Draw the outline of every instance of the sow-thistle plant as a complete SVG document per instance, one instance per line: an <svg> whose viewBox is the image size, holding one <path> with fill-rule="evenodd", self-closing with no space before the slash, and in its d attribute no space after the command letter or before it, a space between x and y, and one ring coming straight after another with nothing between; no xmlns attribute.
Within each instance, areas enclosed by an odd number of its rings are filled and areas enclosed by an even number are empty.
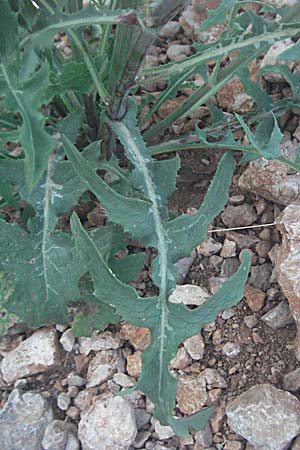
<svg viewBox="0 0 300 450"><path fill-rule="evenodd" d="M299 74L291 72L286 64L262 70L279 71L291 88L291 97L275 102L249 75L248 64L269 49L275 41L298 36L300 29L300 7L276 9L269 6L272 20L248 10L246 1L224 0L216 10L210 11L201 28L206 29L220 21L227 25L219 40L210 44L194 43L195 53L190 57L153 68L143 68L143 59L161 27L189 2L173 0L146 2L135 0L92 1L85 9L81 1L65 0L0 0L0 187L2 218L0 225L1 278L10 286L9 294L0 298L8 315L13 314L33 328L51 324L67 324L71 319L74 335L87 335L123 320L150 330L151 342L142 355L142 371L135 387L147 395L154 405L154 415L164 425L170 425L180 437L204 426L213 411L210 406L188 417L176 417L174 410L178 381L168 368L182 341L197 333L221 311L240 302L250 266L249 254L244 255L239 269L206 303L192 310L169 301L177 280L176 262L206 238L208 226L225 206L234 169L234 151L243 152L242 163L260 157L285 161L295 170L299 169L298 163L285 160L280 151L281 134L276 118L288 110L299 106ZM168 210L168 200L176 188L176 176L181 164L177 151L200 150L213 147L225 151L200 209L194 214L171 217ZM257 106L254 112L228 120L221 110L210 105L211 126L166 142L162 133L176 121L202 105L234 76L238 77ZM129 238L156 250L151 266L152 281L159 288L155 297L141 297L131 284L143 267L144 253L125 254ZM142 133L143 124L150 119L164 101L175 96L199 72L206 82L164 119ZM73 208L89 199L92 194L105 210L108 218L107 225L90 230L84 228ZM146 78L148 82L166 80L166 88L155 96L144 97L142 106L148 105L147 117L135 103L134 96ZM56 44L59 34L64 32L71 46L71 57L65 58ZM295 38L295 45L281 56L282 61L299 57L299 43ZM234 132L237 126L243 129L248 139L247 145L236 139ZM8 206L18 218L15 224L5 213ZM70 227L61 225L61 217L70 217ZM162 159L155 156L169 153L174 156ZM208 64L213 61L214 69L208 72ZM154 146L153 137L162 137Z"/></svg>

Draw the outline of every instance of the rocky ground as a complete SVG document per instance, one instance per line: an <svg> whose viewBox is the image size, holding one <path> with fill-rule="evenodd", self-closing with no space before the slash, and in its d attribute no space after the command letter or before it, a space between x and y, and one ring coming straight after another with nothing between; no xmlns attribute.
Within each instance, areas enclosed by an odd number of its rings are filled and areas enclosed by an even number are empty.
<svg viewBox="0 0 300 450"><path fill-rule="evenodd" d="M268 163L262 159L250 163L247 168L237 168L231 188L229 203L212 225L207 240L193 251L192 256L178 262L182 282L173 295L172 300L190 305L200 305L237 269L243 252L250 252L252 259L252 268L243 299L236 307L225 310L215 321L206 325L202 332L184 342L170 367L179 377L176 411L189 415L207 405L216 404L214 415L205 429L186 439L177 438L170 427L161 426L152 416L153 406L138 390L120 397L113 395L135 385L141 366L141 353L149 343L149 331L123 323L87 337L75 338L69 327L50 327L33 330L20 323L13 326L0 342L0 450L109 450L138 449L161 450L167 449L208 450L300 450L300 341L297 332L300 322L299 262L300 216L298 205L300 190L300 175L292 173L279 162ZM178 191L169 204L172 210L193 212L199 205L208 186L219 157L219 152L190 152L182 155L183 169L178 181ZM197 21L202 20L201 9L196 12L190 6L177 21L170 22L163 31L157 44L150 49L146 64L152 66L192 54L191 39L196 37ZM253 105L236 78L212 100L229 113L250 111ZM300 139L300 111L296 110L280 118L280 125L284 134L282 150L287 157L293 158ZM178 135L205 121L207 110L202 106L194 115L175 124L166 134ZM278 75L264 80L271 95L278 97L288 95L289 88ZM178 97L165 103L153 119L159 121L190 94L184 89ZM86 214L87 225L98 225L103 219L103 213L98 205L91 203ZM134 284L141 294L153 289L146 266ZM259 64L276 61L276 46ZM217 27L201 39L210 39L220 31ZM146 86L149 92L155 92L160 86ZM237 227L251 227L233 231L221 231Z"/></svg>

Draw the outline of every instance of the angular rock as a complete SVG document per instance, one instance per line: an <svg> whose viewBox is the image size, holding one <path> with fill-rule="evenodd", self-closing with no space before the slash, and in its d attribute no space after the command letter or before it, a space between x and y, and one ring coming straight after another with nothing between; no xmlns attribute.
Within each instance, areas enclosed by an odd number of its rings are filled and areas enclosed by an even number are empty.
<svg viewBox="0 0 300 450"><path fill-rule="evenodd" d="M129 340L136 350L145 350L148 346L150 342L150 333L149 329L145 328L137 327L128 323L123 323L119 332L119 338Z"/></svg>
<svg viewBox="0 0 300 450"><path fill-rule="evenodd" d="M167 39L174 39L179 32L180 32L181 28L180 24L176 21L170 21L165 25L164 25L162 29L159 32L159 37Z"/></svg>
<svg viewBox="0 0 300 450"><path fill-rule="evenodd" d="M248 226L253 224L257 219L257 214L252 206L248 204L242 204L244 205L235 206L231 205L227 206L223 213L221 215L222 222L228 227L233 227Z"/></svg>
<svg viewBox="0 0 300 450"><path fill-rule="evenodd" d="M292 441L294 437L300 433L300 403L296 397L289 393L278 389L268 384L263 384L254 386L244 393L236 398L227 406L226 411L228 423L232 430L249 441L254 446L255 450L286 450Z"/></svg>
<svg viewBox="0 0 300 450"><path fill-rule="evenodd" d="M224 258L230 258L236 256L236 244L234 241L227 239L225 239L222 249L220 253L220 256Z"/></svg>
<svg viewBox="0 0 300 450"><path fill-rule="evenodd" d="M240 346L238 343L232 342L227 342L227 343L223 345L222 350L227 357L229 358L233 358L237 356L240 352Z"/></svg>
<svg viewBox="0 0 300 450"><path fill-rule="evenodd" d="M247 249L259 242L259 239L255 236L250 236L252 235L238 233L234 231L230 231L226 233L227 239L234 241L237 245L239 249Z"/></svg>
<svg viewBox="0 0 300 450"><path fill-rule="evenodd" d="M182 14L180 18L180 23L185 32L186 35L199 42L212 42L217 40L224 29L224 27L222 24L218 24L214 25L211 29L200 32L198 30L201 24L206 16L206 2L202 2L201 6L194 4L186 7ZM220 0L212 0L208 3L210 3L209 8L214 9L220 2ZM210 4L213 3L213 5Z"/></svg>
<svg viewBox="0 0 300 450"><path fill-rule="evenodd" d="M191 55L191 49L190 45L173 44L168 47L167 54L168 58L172 61L175 61L186 57Z"/></svg>
<svg viewBox="0 0 300 450"><path fill-rule="evenodd" d="M46 400L40 393L28 392L22 394L17 390L13 390L9 396L8 400L4 408L0 410L0 446L1 450L41 450L41 444L47 425L53 421L53 413Z"/></svg>
<svg viewBox="0 0 300 450"><path fill-rule="evenodd" d="M182 303L186 305L193 305L200 306L208 300L209 296L208 292L203 288L199 286L187 284L186 285L178 286L176 288L172 294L169 298L169 301L173 303Z"/></svg>
<svg viewBox="0 0 300 450"><path fill-rule="evenodd" d="M300 361L300 278L299 274L300 260L299 244L300 246L300 209L298 204L292 204L286 208L277 219L278 227L282 236L282 244L277 253L275 264L278 282L281 288L283 293L288 300L291 312L295 320L297 328L297 333L295 341L295 348L296 358Z"/></svg>
<svg viewBox="0 0 300 450"><path fill-rule="evenodd" d="M244 293L247 305L248 305L252 312L257 312L261 310L263 308L265 301L266 294L263 291L248 284L246 284L244 291Z"/></svg>
<svg viewBox="0 0 300 450"><path fill-rule="evenodd" d="M183 369L187 367L192 361L191 357L190 356L184 347L180 347L182 348L179 348L176 356L170 362L170 364L171 368L178 369Z"/></svg>
<svg viewBox="0 0 300 450"><path fill-rule="evenodd" d="M231 258L226 258L223 262L221 269L221 274L220 272L221 277L229 278L230 277L236 272L240 265L240 262L238 258L233 257Z"/></svg>
<svg viewBox="0 0 300 450"><path fill-rule="evenodd" d="M288 303L285 301L281 301L277 306L273 308L261 317L262 322L263 321L274 330L284 327L287 325L294 323L294 320L291 314L291 312Z"/></svg>
<svg viewBox="0 0 300 450"><path fill-rule="evenodd" d="M181 286L184 282L184 280L188 273L196 257L196 252L197 251L193 250L190 257L188 257L182 258L175 263L178 275L177 276L177 284Z"/></svg>
<svg viewBox="0 0 300 450"><path fill-rule="evenodd" d="M202 336L200 332L199 334L193 336L185 340L184 345L185 348L190 356L195 360L200 360L203 358L205 345L205 344Z"/></svg>
<svg viewBox="0 0 300 450"><path fill-rule="evenodd" d="M96 355L91 361L89 365L87 376L87 387L92 387L97 386L101 384L106 381L113 376L113 374L117 372L117 362L118 356L115 350L103 350Z"/></svg>
<svg viewBox="0 0 300 450"><path fill-rule="evenodd" d="M217 291L228 278L224 277L211 277L209 280L209 288L212 294L215 294Z"/></svg>
<svg viewBox="0 0 300 450"><path fill-rule="evenodd" d="M251 267L250 277L249 280L249 284L256 288L261 290L262 291L267 292L268 290L271 286L270 277L271 279L272 269L273 269L271 264L267 263L264 264Z"/></svg>
<svg viewBox="0 0 300 450"><path fill-rule="evenodd" d="M131 355L127 355L127 366L126 364L127 371L129 375L136 378L140 376L141 372L142 365L141 358L141 351L137 351Z"/></svg>
<svg viewBox="0 0 300 450"><path fill-rule="evenodd" d="M191 375L185 376L179 378L177 393L177 403L179 408L182 413L187 414L192 414L198 411L205 405L207 400L206 383L205 379L202 377Z"/></svg>
<svg viewBox="0 0 300 450"><path fill-rule="evenodd" d="M210 256L216 254L221 250L222 246L222 244L221 243L216 241L212 238L208 238L208 239L199 245L197 247L197 251L200 255L205 256Z"/></svg>
<svg viewBox="0 0 300 450"><path fill-rule="evenodd" d="M242 83L236 75L231 80L227 82L225 86L218 91L217 96L218 103L221 108L231 113L236 113L243 114L248 113L254 111L256 107L254 101L246 92L244 87Z"/></svg>
<svg viewBox="0 0 300 450"><path fill-rule="evenodd" d="M119 338L115 336L111 333L107 331L103 332L99 332L95 331L91 337L79 337L79 343L80 347L79 348L81 354L88 356L91 351L95 351L117 349L121 346L121 342Z"/></svg>
<svg viewBox="0 0 300 450"><path fill-rule="evenodd" d="M37 331L18 345L15 349L7 353L1 363L1 369L5 383L12 383L18 379L46 371L60 364L60 357L57 339L56 331L51 329L42 329Z"/></svg>
<svg viewBox="0 0 300 450"><path fill-rule="evenodd" d="M239 178L238 184L241 189L251 192L273 202L284 205L288 205L294 202L299 198L300 190L300 174L288 174L289 170L287 165L278 161L269 161L263 158L258 159L250 162L247 168Z"/></svg>
<svg viewBox="0 0 300 450"><path fill-rule="evenodd" d="M57 398L57 404L58 408L64 411L65 411L69 408L70 402L70 397L67 393L63 392L59 394Z"/></svg>
<svg viewBox="0 0 300 450"><path fill-rule="evenodd" d="M72 329L67 329L62 335L60 339L60 342L62 346L66 352L71 352L73 349L75 342L75 338L72 332Z"/></svg>
<svg viewBox="0 0 300 450"><path fill-rule="evenodd" d="M209 389L214 388L225 388L227 387L227 383L223 376L215 369L207 368L201 372L200 376L204 378L207 384Z"/></svg>
<svg viewBox="0 0 300 450"><path fill-rule="evenodd" d="M205 448L207 448L211 446L213 441L213 437L210 424L208 423L203 430L199 431L195 434L195 440L196 444L201 446Z"/></svg>
<svg viewBox="0 0 300 450"><path fill-rule="evenodd" d="M133 405L121 397L112 397L104 399L96 399L90 408L81 414L81 418L78 429L78 434L83 450L126 450L133 443L137 433L136 422Z"/></svg>
<svg viewBox="0 0 300 450"><path fill-rule="evenodd" d="M158 420L153 418L152 421L151 421L154 426L155 432L157 435L158 439L163 440L168 439L174 436L175 434L173 430L170 426L162 426Z"/></svg>
<svg viewBox="0 0 300 450"><path fill-rule="evenodd" d="M43 439L42 444L44 450L70 450L75 448L79 449L79 442L76 436L77 431L75 426L72 425L60 420L55 420L47 426ZM70 441L71 439L69 434L73 434L73 440L77 441L77 447L73 444L71 448Z"/></svg>
<svg viewBox="0 0 300 450"><path fill-rule="evenodd" d="M284 375L283 380L283 386L284 390L294 392L300 389L300 368L298 368Z"/></svg>

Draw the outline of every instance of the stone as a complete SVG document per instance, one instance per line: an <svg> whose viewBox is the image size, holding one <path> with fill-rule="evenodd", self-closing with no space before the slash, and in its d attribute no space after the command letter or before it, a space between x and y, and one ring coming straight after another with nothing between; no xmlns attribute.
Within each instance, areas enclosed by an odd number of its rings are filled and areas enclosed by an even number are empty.
<svg viewBox="0 0 300 450"><path fill-rule="evenodd" d="M69 408L70 402L70 397L67 393L63 392L57 396L57 404L58 408L64 411L65 411Z"/></svg>
<svg viewBox="0 0 300 450"><path fill-rule="evenodd" d="M299 274L300 254L299 250L300 240L300 216L299 205L295 204L292 204L285 208L277 220L278 224L277 226L281 233L282 237L282 243L280 248L278 249L275 264L278 282L284 295L287 299L289 303L291 313L296 323L297 331L295 342L295 350L296 358L300 361L300 279Z"/></svg>
<svg viewBox="0 0 300 450"><path fill-rule="evenodd" d="M157 419L153 418L151 421L153 426L154 426L155 432L159 440L165 440L175 436L175 434L173 430L170 426L165 426L161 425L159 421Z"/></svg>
<svg viewBox="0 0 300 450"><path fill-rule="evenodd" d="M184 345L184 347L193 360L200 360L203 358L204 354L204 350L205 346L203 338L201 334L202 333L199 333L185 340Z"/></svg>
<svg viewBox="0 0 300 450"><path fill-rule="evenodd" d="M200 306L208 300L209 296L208 292L203 288L199 286L187 284L180 286L176 286L176 288L169 298L169 301L173 303L182 303L186 305L193 305Z"/></svg>
<svg viewBox="0 0 300 450"><path fill-rule="evenodd" d="M74 427L67 423L61 420L55 420L49 424L46 428L44 436L42 441L42 445L44 450L66 450L71 447L68 443L70 433L77 440L77 449L79 449L79 444L78 440L75 435L77 431L75 425ZM74 450L75 448L73 444Z"/></svg>
<svg viewBox="0 0 300 450"><path fill-rule="evenodd" d="M251 329L255 327L256 326L258 322L258 318L254 315L247 315L249 316L244 316L244 319L243 319L247 327Z"/></svg>
<svg viewBox="0 0 300 450"><path fill-rule="evenodd" d="M292 441L300 432L300 403L296 397L289 393L278 389L268 384L262 384L254 386L233 400L226 408L227 420L229 425L233 431L244 438L254 446L255 450L286 450Z"/></svg>
<svg viewBox="0 0 300 450"><path fill-rule="evenodd" d="M136 408L135 410L136 420L138 430L140 430L147 425L148 425L151 419L151 414L144 409L140 408Z"/></svg>
<svg viewBox="0 0 300 450"><path fill-rule="evenodd" d="M244 234L238 233L234 231L230 231L226 233L226 238L231 240L235 242L240 250L245 249L247 249L259 242L259 240L256 236L252 236L248 234Z"/></svg>
<svg viewBox="0 0 300 450"><path fill-rule="evenodd" d="M234 309L233 308L229 308L225 310L224 310L221 315L222 319L224 320L228 320L233 317L236 315L234 314L236 314Z"/></svg>
<svg viewBox="0 0 300 450"><path fill-rule="evenodd" d="M212 238L208 238L208 239L197 246L197 253L203 256L211 256L216 254L222 249L222 245L221 243L216 241Z"/></svg>
<svg viewBox="0 0 300 450"><path fill-rule="evenodd" d="M191 55L192 54L190 45L174 44L173 44L168 47L167 51L167 55L170 60L173 61L179 60Z"/></svg>
<svg viewBox="0 0 300 450"><path fill-rule="evenodd" d="M246 284L244 291L245 299L248 306L251 310L253 312L257 312L261 310L264 307L266 294L262 291L259 289L254 287L249 284Z"/></svg>
<svg viewBox="0 0 300 450"><path fill-rule="evenodd" d="M180 347L177 352L177 354L170 362L170 364L171 368L176 369L183 369L187 367L192 361L192 359L184 347Z"/></svg>
<svg viewBox="0 0 300 450"><path fill-rule="evenodd" d="M135 448L144 448L144 445L150 437L151 435L151 433L147 431L141 431L143 432L139 432L136 437L133 446Z"/></svg>
<svg viewBox="0 0 300 450"><path fill-rule="evenodd" d="M209 288L211 293L214 294L217 292L217 291L228 278L226 277L210 277L209 280Z"/></svg>
<svg viewBox="0 0 300 450"><path fill-rule="evenodd" d="M82 413L78 428L78 434L83 450L127 450L133 443L137 433L136 421L133 407L130 402L121 397L111 397L104 399L96 399L88 410Z"/></svg>
<svg viewBox="0 0 300 450"><path fill-rule="evenodd" d="M227 383L223 376L215 369L207 368L200 373L200 377L204 378L207 384L209 389L214 388L225 388L227 387Z"/></svg>
<svg viewBox="0 0 300 450"><path fill-rule="evenodd" d="M223 450L244 450L244 444L242 442L238 441L231 441L227 440L223 448L225 449Z"/></svg>
<svg viewBox="0 0 300 450"><path fill-rule="evenodd" d="M208 422L207 424L203 430L198 431L195 435L195 442L196 444L205 448L207 448L211 446L213 441L213 438L210 424Z"/></svg>
<svg viewBox="0 0 300 450"><path fill-rule="evenodd" d="M88 368L87 377L87 387L91 387L98 386L106 381L113 376L113 374L117 372L117 359L118 357L116 351L112 350L104 350L96 354L96 355L91 361Z"/></svg>
<svg viewBox="0 0 300 450"><path fill-rule="evenodd" d="M272 272L272 265L268 263L265 263L260 265L254 266L251 267L250 277L249 280L249 284L256 288L261 290L262 291L267 292L268 290L271 286L271 284L270 280Z"/></svg>
<svg viewBox="0 0 300 450"><path fill-rule="evenodd" d="M236 256L236 244L234 241L227 239L225 239L222 249L220 253L220 256L224 258L230 258Z"/></svg>
<svg viewBox="0 0 300 450"><path fill-rule="evenodd" d="M117 372L113 377L114 382L125 388L128 388L134 386L136 383L135 379L132 378L121 372Z"/></svg>
<svg viewBox="0 0 300 450"><path fill-rule="evenodd" d="M145 350L148 346L150 343L150 333L149 329L145 328L137 327L128 323L123 323L120 330L118 334L121 339L129 340L132 345L134 346L135 350Z"/></svg>
<svg viewBox="0 0 300 450"><path fill-rule="evenodd" d="M72 433L69 433L68 436L66 446L64 450L80 450L80 444L78 439L76 435Z"/></svg>
<svg viewBox="0 0 300 450"><path fill-rule="evenodd" d="M1 450L41 450L41 444L47 425L53 421L53 413L47 401L41 394L33 392L27 392L22 394L17 390L13 390L9 396L4 408L0 410L0 446Z"/></svg>
<svg viewBox="0 0 300 450"><path fill-rule="evenodd" d="M299 198L300 190L300 174L288 174L289 170L288 166L285 164L275 160L267 160L263 158L260 158L250 162L247 168L240 177L238 181L238 186L242 189L250 192L271 201L284 205L289 205L294 202Z"/></svg>
<svg viewBox="0 0 300 450"><path fill-rule="evenodd" d="M232 342L227 342L222 346L222 350L225 355L229 358L233 358L237 356L240 352L240 346L238 343Z"/></svg>
<svg viewBox="0 0 300 450"><path fill-rule="evenodd" d="M126 364L127 371L129 375L136 378L140 376L141 372L142 365L141 358L141 351L137 351L133 354L127 356L127 366Z"/></svg>
<svg viewBox="0 0 300 450"><path fill-rule="evenodd" d="M160 38L169 39L174 39L179 32L180 32L181 28L180 24L176 21L170 21L165 25L163 26L158 35L159 35Z"/></svg>
<svg viewBox="0 0 300 450"><path fill-rule="evenodd" d="M91 404L93 397L93 393L91 389L86 389L84 390L79 392L75 399L74 400L74 405L79 409L82 411L88 408Z"/></svg>
<svg viewBox="0 0 300 450"><path fill-rule="evenodd" d="M204 3L202 1L201 8L194 4L186 7L181 16L179 20L181 25L184 30L185 34L189 37L198 42L212 42L217 41L225 27L221 24L217 24L208 30L200 32L198 31L202 23L206 16L206 8ZM212 9L217 6L220 0L213 0L214 6L210 5L208 6Z"/></svg>
<svg viewBox="0 0 300 450"><path fill-rule="evenodd" d="M221 269L221 274L220 272L221 277L228 278L232 276L238 269L240 265L240 262L238 258L232 257L234 258L226 258L223 262Z"/></svg>
<svg viewBox="0 0 300 450"><path fill-rule="evenodd" d="M290 324L294 323L294 320L289 307L288 303L285 301L281 301L278 305L270 310L260 318L264 322L273 329L276 330Z"/></svg>
<svg viewBox="0 0 300 450"><path fill-rule="evenodd" d="M77 340L79 340L79 350L81 354L88 356L91 351L97 352L102 350L106 350L117 349L121 347L121 340L108 331L103 332L99 332L95 331L91 337L81 337Z"/></svg>
<svg viewBox="0 0 300 450"><path fill-rule="evenodd" d="M63 348L66 352L71 352L73 349L75 342L75 338L72 332L72 329L66 329L68 330L64 331L60 339L60 342Z"/></svg>
<svg viewBox="0 0 300 450"><path fill-rule="evenodd" d="M255 110L256 106L254 101L246 92L244 87L242 83L236 75L232 79L227 82L225 86L220 89L217 94L217 99L219 107L231 113L236 113L243 114L251 112Z"/></svg>
<svg viewBox="0 0 300 450"><path fill-rule="evenodd" d="M184 282L185 278L187 275L197 255L195 250L193 250L190 257L188 257L182 258L175 263L175 266L177 270L177 284L181 286Z"/></svg>
<svg viewBox="0 0 300 450"><path fill-rule="evenodd" d="M69 386L73 386L80 387L84 386L86 383L86 379L73 372L71 372L67 377L67 382Z"/></svg>
<svg viewBox="0 0 300 450"><path fill-rule="evenodd" d="M291 6L295 6L298 2L298 0L268 0L268 3L272 4L277 7Z"/></svg>
<svg viewBox="0 0 300 450"><path fill-rule="evenodd" d="M295 392L299 389L300 389L300 368L298 368L288 373L283 376L283 386L284 390L288 391Z"/></svg>
<svg viewBox="0 0 300 450"><path fill-rule="evenodd" d="M20 343L17 347L6 354L1 363L1 369L4 381L9 384L20 378L27 377L38 373L45 372L60 364L61 360L57 340L56 330L44 328L34 332L31 336Z"/></svg>
<svg viewBox="0 0 300 450"><path fill-rule="evenodd" d="M182 413L187 414L192 414L198 411L205 405L207 400L206 383L205 379L202 377L191 375L183 376L179 378L177 393L177 401L178 407Z"/></svg>
<svg viewBox="0 0 300 450"><path fill-rule="evenodd" d="M252 205L246 204L241 205L237 206L230 205L226 207L224 211L221 215L222 222L228 227L233 227L248 226L253 224L257 219L257 214L255 210Z"/></svg>
<svg viewBox="0 0 300 450"><path fill-rule="evenodd" d="M288 39L281 40L274 43L268 51L262 60L260 64L260 68L262 69L267 66L274 66L278 64L282 64L287 65L292 71L296 65L296 60L288 60L282 61L278 60L279 55L285 51L293 47L294 43L291 38L286 38ZM284 77L279 73L269 70L268 72L263 74L263 77L268 81L273 83L284 82L286 81Z"/></svg>

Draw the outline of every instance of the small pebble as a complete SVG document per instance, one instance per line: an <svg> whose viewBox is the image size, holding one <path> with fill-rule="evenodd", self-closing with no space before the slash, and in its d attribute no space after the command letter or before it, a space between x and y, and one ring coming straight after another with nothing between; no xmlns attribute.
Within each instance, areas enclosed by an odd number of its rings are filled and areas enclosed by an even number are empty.
<svg viewBox="0 0 300 450"><path fill-rule="evenodd" d="M70 396L66 393L63 392L59 394L57 398L57 404L58 408L64 411L68 410L70 403Z"/></svg>
<svg viewBox="0 0 300 450"><path fill-rule="evenodd" d="M240 347L238 343L229 342L225 344L224 344L222 348L222 350L227 357L232 358L236 357L240 352Z"/></svg>

